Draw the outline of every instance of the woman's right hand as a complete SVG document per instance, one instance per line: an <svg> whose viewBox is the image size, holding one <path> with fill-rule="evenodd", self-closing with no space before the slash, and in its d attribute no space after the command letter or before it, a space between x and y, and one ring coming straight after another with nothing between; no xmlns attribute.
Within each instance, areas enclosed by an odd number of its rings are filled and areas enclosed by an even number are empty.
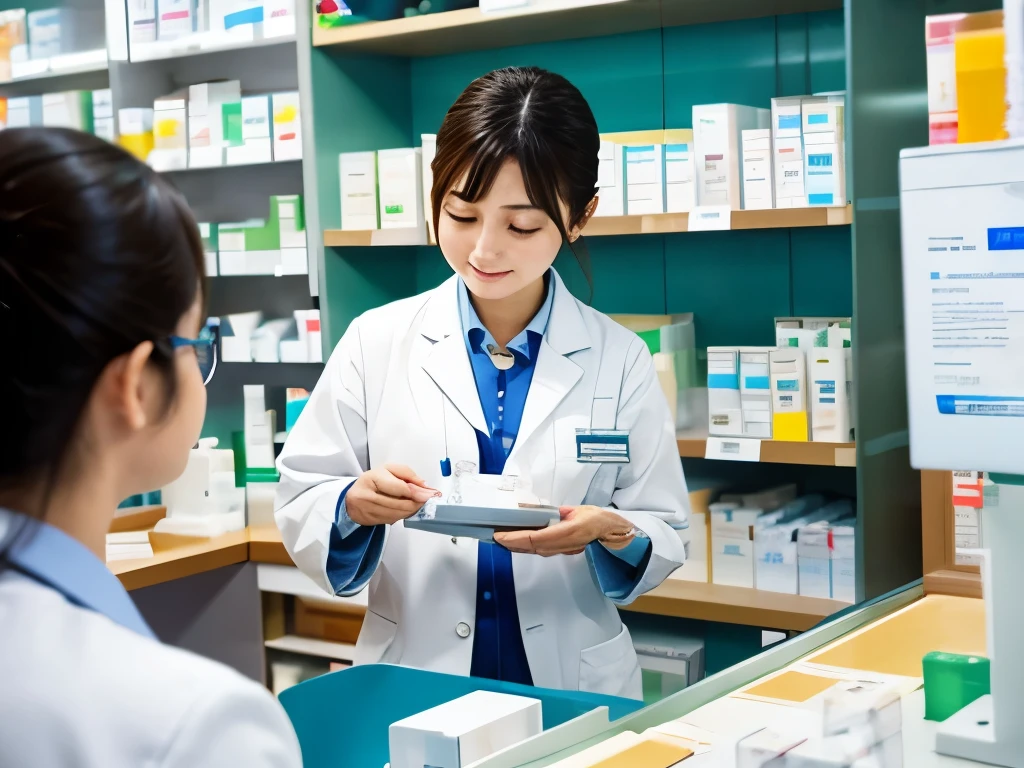
<svg viewBox="0 0 1024 768"><path fill-rule="evenodd" d="M383 524L393 524L409 517L416 512L431 498L441 495L439 491L431 488L408 467L403 465L388 464L381 468L372 469L362 474L349 489L345 497L346 513L352 521L362 526L371 526Z"/></svg>

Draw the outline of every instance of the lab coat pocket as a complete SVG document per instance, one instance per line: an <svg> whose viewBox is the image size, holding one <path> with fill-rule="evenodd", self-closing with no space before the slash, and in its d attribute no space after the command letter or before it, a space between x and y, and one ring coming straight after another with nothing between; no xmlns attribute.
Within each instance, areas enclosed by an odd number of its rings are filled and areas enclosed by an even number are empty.
<svg viewBox="0 0 1024 768"><path fill-rule="evenodd" d="M354 661L355 665L382 663L392 663L397 661L395 652L390 652L397 633L397 624L367 609L357 642Z"/></svg>
<svg viewBox="0 0 1024 768"><path fill-rule="evenodd" d="M590 425L587 417L583 415L571 415L555 419L554 426L555 456L557 460L570 460L575 462L577 458L577 445L576 441L577 429L585 429Z"/></svg>
<svg viewBox="0 0 1024 768"><path fill-rule="evenodd" d="M581 654L579 687L581 691L630 698L640 698L642 694L640 670L635 650L628 629L623 625L619 634L611 640L583 650Z"/></svg>

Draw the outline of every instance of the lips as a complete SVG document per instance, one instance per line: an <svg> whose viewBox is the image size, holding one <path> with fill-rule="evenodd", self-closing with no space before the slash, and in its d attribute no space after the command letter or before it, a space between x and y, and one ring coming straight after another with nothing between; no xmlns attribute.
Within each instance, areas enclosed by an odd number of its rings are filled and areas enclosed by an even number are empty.
<svg viewBox="0 0 1024 768"><path fill-rule="evenodd" d="M486 272L479 269L472 265L470 265L476 278L484 282L495 282L500 280L513 273L512 271L492 272Z"/></svg>

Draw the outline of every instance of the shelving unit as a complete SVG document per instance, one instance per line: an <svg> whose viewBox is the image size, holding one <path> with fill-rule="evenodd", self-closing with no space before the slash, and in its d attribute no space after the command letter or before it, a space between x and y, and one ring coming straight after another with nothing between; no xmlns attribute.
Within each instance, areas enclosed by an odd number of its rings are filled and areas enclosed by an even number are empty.
<svg viewBox="0 0 1024 768"><path fill-rule="evenodd" d="M295 635L285 635L280 637L266 640L264 642L266 648L351 663L354 656L355 646L351 644L334 642L313 638L308 638Z"/></svg>
<svg viewBox="0 0 1024 768"><path fill-rule="evenodd" d="M793 442L762 440L760 444L760 463L840 467L856 467L856 443ZM707 437L691 437L681 435L677 440L680 458L706 458L707 446Z"/></svg>
<svg viewBox="0 0 1024 768"><path fill-rule="evenodd" d="M19 83L60 78L86 73L103 72L108 69L107 51L103 49L98 49L73 54L69 54L42 60L33 60L21 65L16 65L23 74L13 76L7 80L0 80L0 86Z"/></svg>
<svg viewBox="0 0 1024 768"><path fill-rule="evenodd" d="M135 44L131 46L130 59L132 63L182 58L231 51L281 45L294 45L297 39L295 33L292 32L278 36L235 40L215 38L208 35L196 35L178 40L143 44Z"/></svg>
<svg viewBox="0 0 1024 768"><path fill-rule="evenodd" d="M476 50L524 45L642 31L659 28L839 8L843 6L839 0L733 0L727 3L710 0L601 0L584 5L578 0L561 0L536 7L514 9L501 13L485 14L474 8L328 29L314 26L313 45L342 47L352 50L399 56L432 56Z"/></svg>
<svg viewBox="0 0 1024 768"><path fill-rule="evenodd" d="M807 227L846 226L852 222L852 206L834 207L736 211L731 212L730 230L786 229ZM588 224L585 230L586 237L601 237L658 234L672 234L689 232L689 213L667 213L660 214L595 217ZM345 230L331 229L323 232L323 244L328 247L405 246L427 245L427 234L417 229Z"/></svg>

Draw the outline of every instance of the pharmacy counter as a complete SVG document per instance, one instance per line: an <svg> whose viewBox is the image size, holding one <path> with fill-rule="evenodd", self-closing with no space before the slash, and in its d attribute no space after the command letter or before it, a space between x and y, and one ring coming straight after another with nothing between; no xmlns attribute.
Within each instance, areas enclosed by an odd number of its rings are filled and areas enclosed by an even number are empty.
<svg viewBox="0 0 1024 768"><path fill-rule="evenodd" d="M689 768L732 767L736 740L762 727L784 731L794 728L813 734L821 727L820 701L825 690L840 680L874 680L896 684L904 694L901 702L904 765L919 768L975 765L969 762L934 754L936 723L923 720L922 659L930 651L985 655L984 602L978 599L940 595L922 596L921 587L914 587L883 601L848 614L622 720L601 737L567 749L545 759L524 763L532 768L581 768L599 762L614 739L627 744L632 736L653 729L650 735L695 739L701 744L695 755L684 763ZM486 762L487 768L502 768L516 764L513 755ZM630 768L644 768L641 763L629 762Z"/></svg>

